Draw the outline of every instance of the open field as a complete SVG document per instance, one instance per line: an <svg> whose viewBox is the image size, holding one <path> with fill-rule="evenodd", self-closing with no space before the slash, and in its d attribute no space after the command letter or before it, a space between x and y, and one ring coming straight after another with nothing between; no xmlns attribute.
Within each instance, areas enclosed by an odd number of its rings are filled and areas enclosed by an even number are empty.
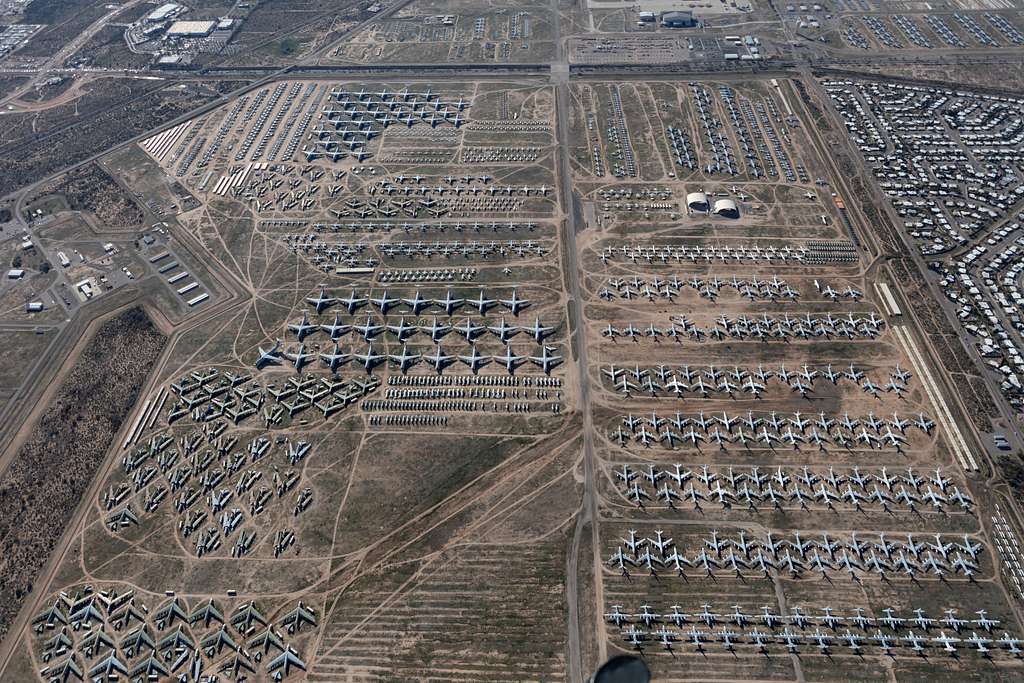
<svg viewBox="0 0 1024 683"><path fill-rule="evenodd" d="M165 121L173 119L205 101L215 99L222 90L229 90L238 85L234 80L207 85L161 86L160 82L145 81L146 85L140 87L137 81L122 83L101 79L89 85L92 96L43 112L4 114L5 129L8 133L0 146L0 184L11 190L34 183L53 171L83 160Z"/></svg>
<svg viewBox="0 0 1024 683"><path fill-rule="evenodd" d="M33 582L53 547L65 523L70 520L81 495L97 470L114 433L133 404L148 371L162 348L163 339L139 309L133 309L110 321L100 330L80 358L53 403L40 417L30 437L15 455L7 470L0 503L4 510L2 536L5 540L3 582L0 586L5 596L2 629L6 632L23 599L34 590Z"/></svg>

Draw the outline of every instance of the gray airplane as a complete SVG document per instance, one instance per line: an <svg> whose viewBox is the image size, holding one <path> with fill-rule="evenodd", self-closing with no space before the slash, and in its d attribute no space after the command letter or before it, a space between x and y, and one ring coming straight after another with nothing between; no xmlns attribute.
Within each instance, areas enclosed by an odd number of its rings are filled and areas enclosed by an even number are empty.
<svg viewBox="0 0 1024 683"><path fill-rule="evenodd" d="M256 361L255 366L260 369L268 365L280 364L280 352L281 340L277 339L274 345L269 350L265 350L261 347L258 347L259 357Z"/></svg>

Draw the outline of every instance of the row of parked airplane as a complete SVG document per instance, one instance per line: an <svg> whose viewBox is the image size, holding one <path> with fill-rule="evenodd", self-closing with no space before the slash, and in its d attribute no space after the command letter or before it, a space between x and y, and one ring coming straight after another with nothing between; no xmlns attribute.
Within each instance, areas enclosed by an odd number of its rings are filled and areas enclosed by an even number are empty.
<svg viewBox="0 0 1024 683"><path fill-rule="evenodd" d="M360 101L365 101L374 98L382 102L391 101L400 101L404 102L421 98L429 102L436 101L440 102L441 94L433 91L430 87L422 91L411 91L406 87L397 91L392 91L385 87L378 91L368 91L364 86L358 91L341 88L333 89L330 93L331 98L341 100L353 98ZM471 102L460 96L458 101L451 104L460 110L471 106Z"/></svg>
<svg viewBox="0 0 1024 683"><path fill-rule="evenodd" d="M522 241L510 240L506 242L482 242L478 241L466 242L442 242L426 243L421 241L382 243L375 246L383 256L413 258L422 256L429 258L436 255L446 258L453 256L488 258L495 255L502 256L516 255L521 258L546 255L549 250L544 244L531 240Z"/></svg>
<svg viewBox="0 0 1024 683"><path fill-rule="evenodd" d="M986 618L984 609L978 612L980 618L970 621L957 618L952 610L947 610L947 617L941 623L957 623L957 635L969 624L982 624L983 635L972 629L970 636L948 635L944 629L931 636L927 630L939 621L926 616L923 610L914 610L917 616L909 622L929 624L922 636L910 629L903 635L885 633L878 627L872 635L869 630L875 624L905 621L893 616L890 607L884 611L888 616L875 618L865 616L859 607L850 622L859 624L860 633L846 626L841 634L838 629L845 620L825 607L823 616L813 617L804 615L798 610L792 615L775 615L766 605L760 615L743 615L735 605L735 612L725 618L709 611L710 605L704 604L703 611L692 614L681 613L678 605L673 605L663 625L653 629L660 619L660 615L653 615L645 604L637 615L624 615L617 604L606 616L607 621L620 627L622 640L641 652L648 642L654 641L669 652L682 642L703 653L707 644L719 643L723 649L733 653L738 645L752 645L767 656L772 644L783 645L789 654L798 654L802 645L815 646L820 654L829 656L834 646L846 647L851 654L861 656L867 646L877 647L885 654L891 656L901 647L923 658L929 649L936 648L956 658L961 644L983 656L990 657L994 649L1002 650L1017 658L1022 656L1021 646L1024 642L1005 631L998 640L993 637L992 628L1000 622ZM709 629L720 620L724 625L716 630L706 630L697 626L702 623ZM725 625L728 621L740 623L736 632ZM821 625L815 625L814 632L806 632L811 624L831 624L823 631ZM644 629L629 621L630 616L636 617ZM688 630L681 630L686 622L691 624Z"/></svg>
<svg viewBox="0 0 1024 683"><path fill-rule="evenodd" d="M721 473L711 470L707 464L696 470L685 469L677 464L668 469L649 465L643 470L635 470L626 465L614 471L621 493L642 508L648 500L656 499L669 507L674 507L676 501L689 500L699 509L701 501L711 499L726 508L742 503L756 511L760 503L770 503L774 508L781 509L784 503L797 504L805 510L811 502L833 509L838 503L860 508L865 505L877 504L883 509L892 511L890 506L903 505L914 511L920 503L942 512L945 505L954 505L967 514L973 510L974 501L937 468L930 478L920 477L909 467L903 475L889 473L884 466L879 473L862 473L857 466L847 473L836 473L832 467L820 474L805 466L800 471L792 472L779 466L773 474L754 465L747 473L730 467Z"/></svg>
<svg viewBox="0 0 1024 683"><path fill-rule="evenodd" d="M801 338L801 339L842 337L848 339L866 338L873 339L880 335L885 321L873 312L866 316L854 317L852 313L842 317L836 317L829 313L822 317L808 313L794 317L787 314L777 318L762 314L759 318L743 315L733 318L723 314L714 320L714 325L710 327L699 326L683 315L671 317L669 327L663 330L652 323L642 329L631 324L618 328L609 323L602 331L602 335L613 340L620 336L631 338L635 341L642 336L653 338L665 336L678 340L684 336L700 341L706 337L721 341L726 338L759 340Z"/></svg>
<svg viewBox="0 0 1024 683"><path fill-rule="evenodd" d="M830 417L821 412L815 420L798 411L786 418L775 411L755 416L752 410L744 416L723 411L720 415L707 416L701 411L695 416L685 417L678 413L667 418L654 413L647 417L639 417L629 414L622 418L622 424L610 434L622 446L633 439L647 447L661 442L673 449L678 443L689 443L697 449L702 442L712 442L724 449L727 443L738 443L747 448L761 443L765 448L774 448L774 443L783 443L798 448L802 444L813 444L824 450L825 445L834 444L846 448L861 445L873 448L886 446L900 450L907 444L906 430L913 427L928 435L935 424L921 413L916 420L905 419L894 412L892 420L881 420L872 413L858 418L851 418L847 412L840 418Z"/></svg>
<svg viewBox="0 0 1024 683"><path fill-rule="evenodd" d="M317 358L332 371L351 361L356 361L369 375L379 364L390 363L404 373L421 362L428 364L440 375L447 367L458 361L466 365L474 374L492 362L502 365L511 376L519 366L528 361L538 366L547 374L562 361L562 356L553 353L554 347L543 345L539 356L513 354L511 346L506 346L504 355L488 355L480 354L476 344L472 344L469 355L450 355L443 352L440 344L436 345L434 354L412 353L404 343L400 353L377 353L371 342L364 351L343 352L336 341L332 351L316 353L306 351L303 343L295 351L281 351L279 341L268 350L258 348L259 356L255 364L257 368L280 364L284 358L298 371Z"/></svg>
<svg viewBox="0 0 1024 683"><path fill-rule="evenodd" d="M642 280L635 276L630 280L615 278L609 279L599 293L602 298L609 300L620 298L630 300L636 297L643 297L653 302L657 296L670 300L679 295L680 291L688 286L703 297L713 300L719 296L723 287L731 287L738 294L751 300L764 299L781 299L796 300L801 294L785 281L774 276L769 280L762 280L755 276L748 280L734 276L727 281L714 277L704 279L695 276L685 280L676 276L666 279L656 277L650 280Z"/></svg>
<svg viewBox="0 0 1024 683"><path fill-rule="evenodd" d="M302 321L289 324L289 330L294 333L300 342L319 331L323 331L334 341L346 335L357 333L357 336L368 342L384 333L388 333L401 342L419 333L428 334L433 342L438 343L449 333L456 332L468 343L472 343L486 332L491 334L505 344L521 333L525 333L539 344L555 330L555 326L544 326L537 317L532 325L510 325L503 316L496 325L477 324L469 316L460 324L448 324L438 321L434 315L430 324L409 324L403 314L396 323L390 323L385 320L377 322L368 314L365 323L357 323L354 319L348 323L341 322L340 314L336 314L333 323L312 323L305 314Z"/></svg>
<svg viewBox="0 0 1024 683"><path fill-rule="evenodd" d="M499 304L516 316L531 303L528 299L519 298L517 289L513 289L509 298L487 298L481 288L477 298L453 298L450 288L443 299L425 298L418 289L412 298L393 297L389 296L389 290L385 289L379 297L361 296L353 289L348 297L327 296L326 288L322 288L318 296L306 297L305 301L312 306L317 314L330 307L339 304L343 305L349 314L353 314L361 307L371 304L382 314L387 314L389 310L400 305L405 305L414 316L429 308L436 307L444 311L449 316L465 305L476 309L480 315L486 315L487 311ZM308 320L304 319L304 323L297 324L293 331L297 331L299 325L308 325Z"/></svg>
<svg viewBox="0 0 1024 683"><path fill-rule="evenodd" d="M495 185L487 185L485 190L483 186L474 184L463 186L458 179L452 176L447 176L446 180L452 181L448 184L439 184L433 187L421 184L406 184L400 183L396 185L387 180L378 181L377 185L370 186L367 190L371 195L378 193L389 195L401 194L406 196L413 195L437 195L452 194L459 195L466 193L477 195L483 193L489 196L504 195L546 196L554 189L544 184L538 186L524 185L517 186L509 185L502 187ZM470 180L471 176L462 176ZM482 176L489 179L491 176ZM403 177L399 175L396 180Z"/></svg>
<svg viewBox="0 0 1024 683"><path fill-rule="evenodd" d="M741 579L746 571L753 570L766 577L777 571L786 571L791 578L798 578L807 570L817 571L827 580L829 571L844 571L855 581L861 573L872 572L884 581L889 571L916 582L918 573L930 574L944 582L947 573L974 581L974 574L979 570L978 553L983 547L964 534L962 543L944 540L940 534L934 534L934 541L920 541L920 535L907 534L905 539L891 540L883 533L879 533L877 543L862 540L852 531L847 538L835 539L823 532L821 540L803 539L798 531L789 538L776 538L772 532L750 538L740 529L735 537L720 538L716 529L707 537L693 541L691 547L681 549L674 540L657 529L654 538L640 537L631 529L627 538L622 538L607 562L628 577L632 567L642 568L655 578L665 569L674 570L681 578L694 568L712 579L719 570L728 570Z"/></svg>
<svg viewBox="0 0 1024 683"><path fill-rule="evenodd" d="M392 122L401 122L411 126L417 120L426 120L434 126L445 121L458 128L467 119L461 115L471 104L461 97L456 102L445 102L433 93L422 93L405 96L383 91L371 93L365 91L353 92L345 90L332 91L331 99L338 104L325 104L322 115L332 120L345 113L354 120L359 120L365 115L370 115L386 127Z"/></svg>
<svg viewBox="0 0 1024 683"><path fill-rule="evenodd" d="M686 393L698 393L706 399L712 391L731 395L738 391L750 393L755 398L765 391L770 380L777 380L805 397L812 392L817 378L821 377L836 385L845 380L856 384L864 391L878 398L881 391L894 392L901 397L912 374L902 369L898 363L890 373L888 383L884 385L877 384L851 363L848 368L835 371L831 364L820 370L811 368L805 363L799 371L787 369L784 363L777 370L765 369L760 363L756 369L735 366L730 370L712 365L694 369L685 364L675 368L665 365L641 368L638 363L632 368L623 368L613 364L601 370L616 390L628 396L637 390L656 396L666 393L679 397Z"/></svg>
<svg viewBox="0 0 1024 683"><path fill-rule="evenodd" d="M609 246L603 247L600 257L604 264L621 257L634 263L639 261L667 263L671 260L678 262L687 260L692 263L702 260L709 263L715 260L726 262L760 262L771 263L777 261L783 263L789 262L802 263L807 259L810 253L806 247L774 246L763 247L759 244L723 245L630 245L624 244L617 247Z"/></svg>
<svg viewBox="0 0 1024 683"><path fill-rule="evenodd" d="M895 633L914 627L927 633L936 628L944 628L958 634L971 628L991 634L1000 624L1000 620L989 618L987 610L977 610L975 619L958 618L956 610L946 609L941 619L928 616L925 608L912 609L913 617L898 615L896 608L886 607L879 616L865 615L865 608L854 608L852 615L836 613L831 606L815 608L819 615L806 614L803 607L791 606L789 614L775 613L769 605L762 606L759 613L744 612L740 605L731 605L731 612L712 612L710 604L704 603L699 611L683 612L680 605L673 605L664 613L654 612L649 604L641 605L636 613L622 612L622 605L612 605L611 611L604 615L607 622L621 628L630 623L641 624L647 629L662 622L681 627L688 623L703 624L710 628L720 625L733 625L738 628L759 625L772 631L789 626L805 631L813 626L824 627L833 632L842 627L856 628L865 633L884 628Z"/></svg>
<svg viewBox="0 0 1024 683"><path fill-rule="evenodd" d="M207 599L190 611L179 598L174 598L152 612L130 591L122 593L95 590L87 586L74 597L64 592L46 609L32 620L37 637L56 632L40 643L41 659L45 665L38 671L45 680L66 683L70 681L156 680L200 681L214 678L205 670L212 662L227 654L218 665L218 671L240 679L256 673L258 665L266 660L265 670L270 680L281 680L295 671L306 671L306 665L284 634L251 602L239 606L228 617L214 599ZM276 622L290 635L296 635L305 627L317 627L315 610L301 602ZM126 633L118 639L117 632Z"/></svg>

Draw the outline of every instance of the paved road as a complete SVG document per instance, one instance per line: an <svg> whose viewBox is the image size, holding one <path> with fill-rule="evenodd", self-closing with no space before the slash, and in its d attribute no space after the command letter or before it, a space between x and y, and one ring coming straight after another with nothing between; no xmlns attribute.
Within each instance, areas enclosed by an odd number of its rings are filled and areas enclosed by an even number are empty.
<svg viewBox="0 0 1024 683"><path fill-rule="evenodd" d="M579 561L584 530L589 524L593 557L582 560L599 563L592 570L595 590L601 579L599 561L597 496L595 475L594 430L591 407L588 367L587 342L582 311L583 301L581 294L576 231L586 226L577 226L573 198L573 187L570 163L569 122L571 114L571 101L569 89L569 67L560 31L560 21L556 20L554 35L557 56L552 62L550 76L555 92L555 103L557 146L557 173L560 190L560 202L563 213L561 248L564 254L563 263L570 296L567 313L572 329L570 344L575 349L578 380L579 409L582 413L583 459L583 496L580 514L568 555L566 582L566 599L568 614L567 682L574 683L583 680L591 674L583 668L592 663L582 661L580 614L584 605L598 600L601 591L581 593ZM559 0L551 0L557 20L559 10ZM605 648L602 641L599 645L599 656L603 657Z"/></svg>

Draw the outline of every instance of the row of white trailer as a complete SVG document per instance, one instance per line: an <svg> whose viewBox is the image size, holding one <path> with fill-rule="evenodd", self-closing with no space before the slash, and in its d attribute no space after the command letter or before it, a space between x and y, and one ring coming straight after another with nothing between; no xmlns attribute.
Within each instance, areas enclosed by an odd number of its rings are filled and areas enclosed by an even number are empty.
<svg viewBox="0 0 1024 683"><path fill-rule="evenodd" d="M167 276L167 283L173 286L188 279L190 280L175 288L176 293L183 298L187 297L186 302L191 309L209 299L209 293L200 289L201 285L199 281L187 271L183 269L180 263L174 259L169 251L163 251L149 258L150 264L154 266L159 274Z"/></svg>

